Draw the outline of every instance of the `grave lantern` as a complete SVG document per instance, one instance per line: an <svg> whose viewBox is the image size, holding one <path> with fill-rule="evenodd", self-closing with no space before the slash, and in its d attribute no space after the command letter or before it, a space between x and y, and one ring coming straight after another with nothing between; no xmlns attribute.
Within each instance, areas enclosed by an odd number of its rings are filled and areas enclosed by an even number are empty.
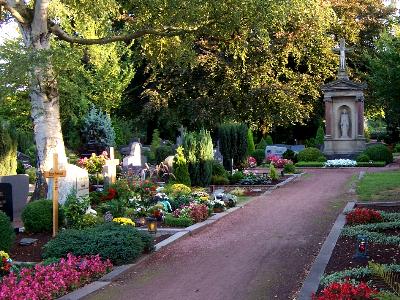
<svg viewBox="0 0 400 300"><path fill-rule="evenodd" d="M356 246L356 253L354 257L356 259L366 259L368 258L367 253L368 243L368 239L366 236L362 235L358 235L357 237Z"/></svg>
<svg viewBox="0 0 400 300"><path fill-rule="evenodd" d="M152 217L148 217L147 219L146 217L148 232L152 234L156 234L157 230L157 219Z"/></svg>
<svg viewBox="0 0 400 300"><path fill-rule="evenodd" d="M140 217L138 220L138 224L139 222L140 226L144 226L146 223L146 218L145 217Z"/></svg>

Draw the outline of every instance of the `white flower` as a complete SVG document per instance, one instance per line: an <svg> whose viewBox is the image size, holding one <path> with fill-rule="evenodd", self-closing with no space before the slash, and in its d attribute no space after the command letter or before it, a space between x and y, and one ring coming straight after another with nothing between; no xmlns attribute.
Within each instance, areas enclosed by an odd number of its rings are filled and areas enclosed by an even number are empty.
<svg viewBox="0 0 400 300"><path fill-rule="evenodd" d="M348 159L336 159L332 160L328 160L324 165L326 167L353 167L357 165L356 161Z"/></svg>

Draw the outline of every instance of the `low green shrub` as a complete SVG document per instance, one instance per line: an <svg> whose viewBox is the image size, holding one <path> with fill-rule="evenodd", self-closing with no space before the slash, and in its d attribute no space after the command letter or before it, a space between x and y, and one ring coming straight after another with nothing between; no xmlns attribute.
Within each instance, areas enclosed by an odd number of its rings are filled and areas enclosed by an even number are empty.
<svg viewBox="0 0 400 300"><path fill-rule="evenodd" d="M166 215L164 221L167 226L176 227L187 227L193 225L193 220L190 218L181 217L177 218L171 215Z"/></svg>
<svg viewBox="0 0 400 300"><path fill-rule="evenodd" d="M270 164L269 171L269 176L271 179L271 180L275 181L279 179L279 176L277 171L273 164Z"/></svg>
<svg viewBox="0 0 400 300"><path fill-rule="evenodd" d="M357 167L384 167L386 164L386 162L382 161L381 162L377 161L375 162L357 162Z"/></svg>
<svg viewBox="0 0 400 300"><path fill-rule="evenodd" d="M25 175L26 173L29 177L29 183L31 184L35 184L37 175L36 173L36 171L37 173L36 168L33 167L29 168L25 170Z"/></svg>
<svg viewBox="0 0 400 300"><path fill-rule="evenodd" d="M15 238L15 234L10 220L9 218L4 212L0 211L0 251L2 251L9 252L13 243Z"/></svg>
<svg viewBox="0 0 400 300"><path fill-rule="evenodd" d="M288 149L283 153L282 158L291 160L294 163L298 162L297 161L297 154L293 151L294 150Z"/></svg>
<svg viewBox="0 0 400 300"><path fill-rule="evenodd" d="M313 162L322 160L322 156L323 158L324 156L320 150L316 148L310 147L311 148L307 148L299 152L297 157L299 162Z"/></svg>
<svg viewBox="0 0 400 300"><path fill-rule="evenodd" d="M384 161L388 164L393 162L393 156L389 149L385 145L381 144L377 144L369 147L362 153L369 156L370 160L375 161Z"/></svg>
<svg viewBox="0 0 400 300"><path fill-rule="evenodd" d="M356 159L357 162L368 162L370 161L370 157L366 154L364 153L362 153L358 155Z"/></svg>
<svg viewBox="0 0 400 300"><path fill-rule="evenodd" d="M171 146L166 145L162 145L156 149L156 158L157 164L161 163L162 162L169 156L174 155L174 152Z"/></svg>
<svg viewBox="0 0 400 300"><path fill-rule="evenodd" d="M236 184L240 181L245 178L245 176L243 172L239 171L238 171L234 173L228 177L231 184Z"/></svg>
<svg viewBox="0 0 400 300"><path fill-rule="evenodd" d="M215 160L213 160L212 163L212 175L215 176L222 176L227 177L228 173L225 169L223 165L217 161Z"/></svg>
<svg viewBox="0 0 400 300"><path fill-rule="evenodd" d="M67 226L73 228L80 228L81 226L82 221L87 209L88 209L90 202L89 197L83 198L79 198L77 197L75 192L68 195L65 203L63 207L64 213L66 218Z"/></svg>
<svg viewBox="0 0 400 300"><path fill-rule="evenodd" d="M212 176L211 183L215 185L229 185L230 182L228 178L223 176Z"/></svg>
<svg viewBox="0 0 400 300"><path fill-rule="evenodd" d="M296 169L295 165L293 164L286 164L283 169L284 173L295 173Z"/></svg>
<svg viewBox="0 0 400 300"><path fill-rule="evenodd" d="M53 212L53 204L51 200L38 200L30 202L26 205L21 215L24 226L26 231L34 233L45 232L51 232L52 228ZM61 226L64 222L64 215L63 210L59 207L59 223Z"/></svg>
<svg viewBox="0 0 400 300"><path fill-rule="evenodd" d="M324 167L324 162L313 161L307 162L303 161L299 161L299 162L295 164L295 166L300 168L303 167L318 167L316 168Z"/></svg>
<svg viewBox="0 0 400 300"><path fill-rule="evenodd" d="M172 197L171 196L169 201L171 205L171 207L173 211L179 208L183 205L187 205L190 203L191 199L189 195L177 195L179 196Z"/></svg>
<svg viewBox="0 0 400 300"><path fill-rule="evenodd" d="M258 149L254 150L251 154L251 156L255 158L257 162L257 165L259 165L263 163L265 159L265 148L263 149Z"/></svg>
<svg viewBox="0 0 400 300"><path fill-rule="evenodd" d="M131 263L144 252L150 251L154 248L152 238L148 233L139 231L131 225L124 226L110 222L92 228L88 228L80 230L73 229L69 229L62 231L52 240L47 243L44 247L43 258L58 258L65 257L69 252L76 256L95 255L99 254L104 259L109 259L116 265Z"/></svg>
<svg viewBox="0 0 400 300"><path fill-rule="evenodd" d="M394 148L394 152L399 153L400 151L400 143L399 143L395 145Z"/></svg>
<svg viewBox="0 0 400 300"><path fill-rule="evenodd" d="M317 158L317 161L320 162L326 162L327 161L326 157L322 156L321 156Z"/></svg>

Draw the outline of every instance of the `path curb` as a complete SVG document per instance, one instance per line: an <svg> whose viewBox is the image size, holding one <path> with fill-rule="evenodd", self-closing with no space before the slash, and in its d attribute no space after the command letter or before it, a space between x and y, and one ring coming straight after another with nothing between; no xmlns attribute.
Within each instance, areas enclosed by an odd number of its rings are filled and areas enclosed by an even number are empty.
<svg viewBox="0 0 400 300"><path fill-rule="evenodd" d="M319 253L312 266L309 274L304 282L297 299L300 300L310 300L313 292L314 294L317 290L322 276L332 254L334 248L342 230L345 224L345 213L353 209L356 203L357 202L348 202L342 213L338 216L334 224Z"/></svg>
<svg viewBox="0 0 400 300"><path fill-rule="evenodd" d="M146 256L136 262L137 263L114 267L113 271L105 275L99 279L85 286L59 298L59 300L79 300L99 290L112 283L116 278L150 257L151 256ZM189 235L195 234L203 230L212 224L234 212L244 207L249 203L257 199L258 197L255 198L241 205L231 208L227 211L218 213L204 221L185 228L166 239L155 245L155 252L159 251L163 248ZM268 194L272 191L302 176L304 172L296 174L268 190L264 194Z"/></svg>

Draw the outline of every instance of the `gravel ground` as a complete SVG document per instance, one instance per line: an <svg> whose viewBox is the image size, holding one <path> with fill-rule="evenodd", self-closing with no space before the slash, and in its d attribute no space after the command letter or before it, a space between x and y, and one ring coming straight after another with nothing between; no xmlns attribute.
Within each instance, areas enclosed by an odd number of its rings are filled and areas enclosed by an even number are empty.
<svg viewBox="0 0 400 300"><path fill-rule="evenodd" d="M348 200L354 199L354 194L348 193L349 187L347 183L352 175L358 175L361 169L316 170L309 169L303 177L271 193L260 196L243 208L236 211L195 235L181 240L161 250L123 275L107 287L91 295L85 299L187 299L211 300L218 299L238 300L249 299L294 299L306 275L334 221Z"/></svg>

